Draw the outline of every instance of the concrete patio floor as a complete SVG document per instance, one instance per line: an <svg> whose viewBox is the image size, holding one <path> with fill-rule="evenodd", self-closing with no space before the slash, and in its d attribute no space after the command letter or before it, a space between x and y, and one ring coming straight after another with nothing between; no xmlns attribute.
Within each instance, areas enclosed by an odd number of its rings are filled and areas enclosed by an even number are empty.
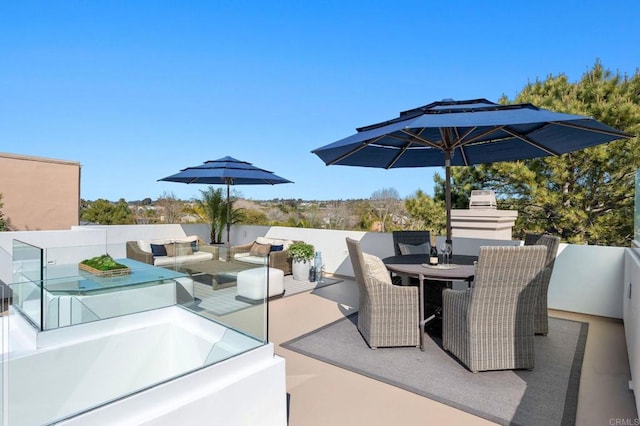
<svg viewBox="0 0 640 426"><path fill-rule="evenodd" d="M341 318L353 312L357 306L357 288L353 280L347 278L344 282L313 291L270 302L269 338L276 346L276 353L286 359L287 389L290 399L289 426L442 424L453 425L486 425L494 423L404 390L331 365L280 347L282 343ZM637 416L633 394L628 387L630 376L623 326L621 320L550 310L551 316L590 323L580 385L577 419L577 425L600 425L633 424Z"/></svg>

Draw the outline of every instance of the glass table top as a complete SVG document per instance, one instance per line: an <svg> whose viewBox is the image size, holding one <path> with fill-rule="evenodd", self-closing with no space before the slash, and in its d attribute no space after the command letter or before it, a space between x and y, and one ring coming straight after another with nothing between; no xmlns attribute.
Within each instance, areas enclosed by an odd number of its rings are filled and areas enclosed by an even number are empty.
<svg viewBox="0 0 640 426"><path fill-rule="evenodd" d="M149 285L188 276L187 274L160 267L150 265L127 258L113 259L129 267L131 271L130 274L108 277L101 277L79 269L76 264L52 265L46 266L44 288L49 292L55 294L88 294L96 292L110 291L144 285Z"/></svg>

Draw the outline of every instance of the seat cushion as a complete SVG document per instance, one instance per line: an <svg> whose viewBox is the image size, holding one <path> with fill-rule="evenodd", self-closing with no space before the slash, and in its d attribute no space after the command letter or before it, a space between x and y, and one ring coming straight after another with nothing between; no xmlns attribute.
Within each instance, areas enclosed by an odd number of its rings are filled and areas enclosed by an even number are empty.
<svg viewBox="0 0 640 426"><path fill-rule="evenodd" d="M282 270L274 268L256 268L242 271L237 274L237 294L242 297L254 300L258 300L282 294L284 291L284 274ZM266 295L267 285L267 272L269 281L269 291Z"/></svg>
<svg viewBox="0 0 640 426"><path fill-rule="evenodd" d="M425 243L418 245L413 245L401 243L398 243L398 246L402 255L423 254L428 254L430 251L430 244L425 242Z"/></svg>
<svg viewBox="0 0 640 426"><path fill-rule="evenodd" d="M389 271L379 257L365 253L363 253L364 263L364 273L371 277L388 284L392 284L390 275Z"/></svg>

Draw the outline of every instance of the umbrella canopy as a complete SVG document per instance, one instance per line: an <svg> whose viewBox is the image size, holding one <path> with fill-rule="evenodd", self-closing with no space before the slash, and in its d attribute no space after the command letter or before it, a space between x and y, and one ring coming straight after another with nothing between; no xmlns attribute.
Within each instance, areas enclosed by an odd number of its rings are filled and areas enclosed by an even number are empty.
<svg viewBox="0 0 640 426"><path fill-rule="evenodd" d="M294 183L269 171L254 166L250 163L227 156L217 160L207 161L201 165L193 167L188 167L173 175L158 180L163 181L177 182L189 184L221 184L227 186L227 245L229 245L230 223L230 202L229 189L230 185L254 185L267 184L272 185L284 183Z"/></svg>
<svg viewBox="0 0 640 426"><path fill-rule="evenodd" d="M328 165L341 165L371 167L388 169L395 168L445 166L445 196L447 216L447 241L451 241L451 201L450 166L464 166L476 164L527 159L548 156L555 156L618 139L634 137L588 117L554 112L528 104L500 105L483 99L461 101L445 100L402 112L398 118L357 129L356 134L312 151Z"/></svg>

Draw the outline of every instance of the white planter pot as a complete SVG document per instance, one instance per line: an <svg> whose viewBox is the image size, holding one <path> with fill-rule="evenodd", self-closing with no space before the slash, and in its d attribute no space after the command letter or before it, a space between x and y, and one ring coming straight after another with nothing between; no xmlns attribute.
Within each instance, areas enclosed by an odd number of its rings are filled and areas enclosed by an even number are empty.
<svg viewBox="0 0 640 426"><path fill-rule="evenodd" d="M308 281L309 275L309 271L311 264L309 261L300 261L292 260L292 274L294 280L303 281Z"/></svg>

